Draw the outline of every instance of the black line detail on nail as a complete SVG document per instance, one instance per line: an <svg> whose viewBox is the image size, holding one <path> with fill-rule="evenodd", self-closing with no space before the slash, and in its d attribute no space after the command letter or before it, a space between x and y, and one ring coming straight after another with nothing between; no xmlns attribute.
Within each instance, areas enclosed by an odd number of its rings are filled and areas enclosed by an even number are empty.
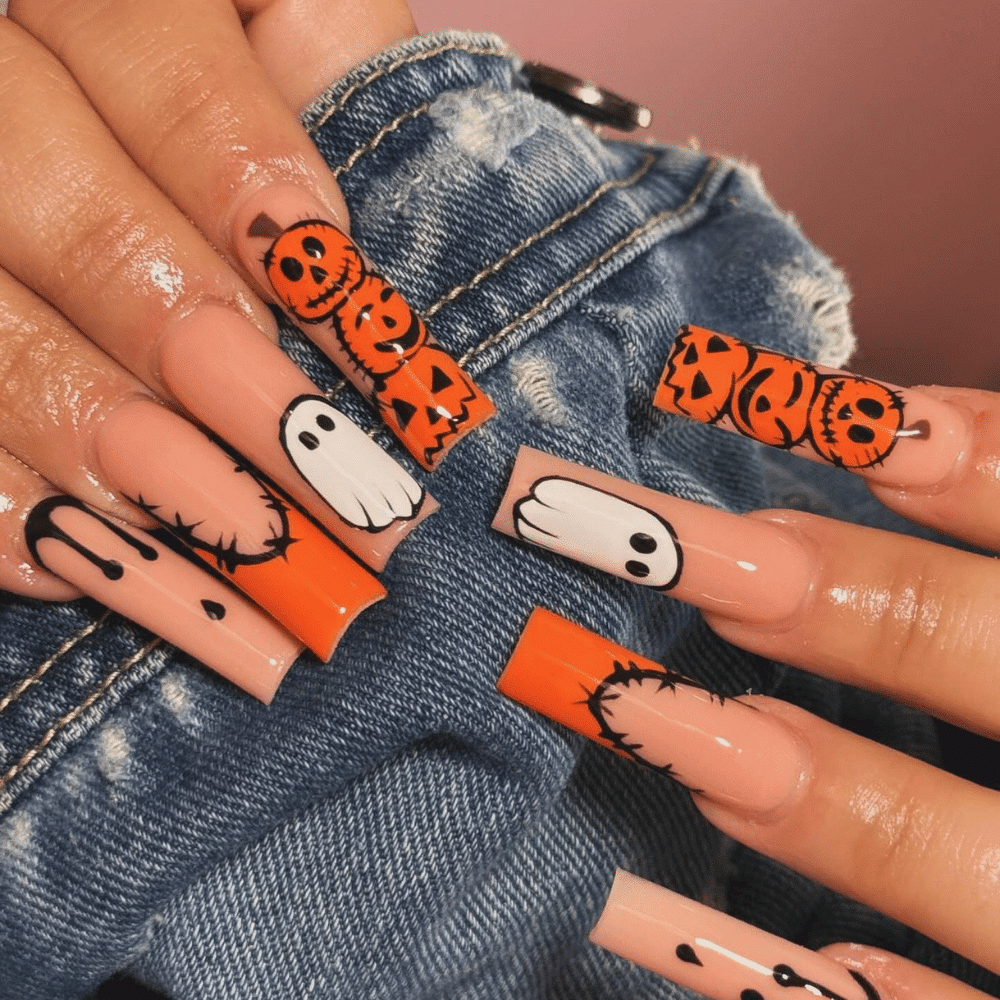
<svg viewBox="0 0 1000 1000"><path fill-rule="evenodd" d="M846 997L827 988L816 982L806 979L798 974L789 966L785 964L778 964L773 971L773 977L779 986L789 988L801 988L805 989L814 996L820 996L829 1000L849 1000ZM851 970L847 970L865 991L867 1000L880 1000L879 995L865 978Z"/></svg>
<svg viewBox="0 0 1000 1000"><path fill-rule="evenodd" d="M32 556L39 565L48 569L38 552L38 543L46 537L62 542L82 556L99 569L108 580L119 581L124 575L124 568L119 561L102 557L81 543L55 524L52 519L53 512L63 506L79 510L100 523L134 549L145 561L154 561L160 557L156 549L90 508L77 498L64 495L55 495L42 500L32 509L25 523L25 539Z"/></svg>
<svg viewBox="0 0 1000 1000"><path fill-rule="evenodd" d="M675 953L678 959L686 963L699 966L703 966L702 962L691 945L683 943L677 946Z"/></svg>

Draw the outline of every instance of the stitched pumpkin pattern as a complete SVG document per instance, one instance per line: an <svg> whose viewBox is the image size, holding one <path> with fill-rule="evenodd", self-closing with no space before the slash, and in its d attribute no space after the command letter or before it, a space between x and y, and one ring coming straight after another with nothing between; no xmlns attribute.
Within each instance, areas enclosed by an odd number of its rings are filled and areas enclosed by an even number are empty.
<svg viewBox="0 0 1000 1000"><path fill-rule="evenodd" d="M821 373L809 362L756 346L738 339L696 326L681 326L653 401L659 408L708 423L728 422L737 431L763 443L786 450L806 444L820 457L834 465L850 469L866 469L884 461L903 432L903 400L900 394L879 382L845 373Z"/></svg>

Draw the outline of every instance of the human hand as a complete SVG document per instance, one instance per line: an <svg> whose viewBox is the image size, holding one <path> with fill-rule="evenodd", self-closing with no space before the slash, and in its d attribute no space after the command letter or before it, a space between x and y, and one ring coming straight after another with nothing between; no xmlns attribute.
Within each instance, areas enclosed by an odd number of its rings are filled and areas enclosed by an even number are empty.
<svg viewBox="0 0 1000 1000"><path fill-rule="evenodd" d="M855 899L867 903L994 971L1000 971L1000 932L991 917L1000 902L993 862L1000 848L1000 796L839 728L795 707L760 695L721 699L692 681L540 609L535 613L499 684L501 690L640 763L662 770L698 792L694 799L708 819L730 836ZM990 737L1000 736L1000 713L987 697L997 650L996 561L946 546L791 511L759 512L740 518L630 484L527 449L520 456L494 526L531 542L696 604L720 636L756 653L897 698ZM912 520L990 550L1000 548L994 513L1000 501L1000 398L988 392L936 389L896 390L901 410L861 419L858 439L874 440L890 417L897 436L891 458L858 468L884 503ZM886 983L885 996L980 996L905 963L856 948L830 952ZM686 963L669 955L661 936L659 970L679 980ZM830 374L829 391L875 387L871 381ZM609 919L595 938L602 944L622 943L623 926ZM688 962L686 983L711 993L696 966ZM783 435L774 445L811 447L806 436ZM747 406L744 413L773 418L772 408ZM822 396L799 393L808 405L822 406ZM920 434L897 433L919 425Z"/></svg>
<svg viewBox="0 0 1000 1000"><path fill-rule="evenodd" d="M272 241L249 236L250 220L291 211L347 226L347 212L336 182L294 116L323 85L372 52L414 31L403 0L365 0L359 3L230 2L13 2L0 27L4 88L0 105L6 150L0 166L0 300L4 333L0 357L0 489L3 493L0 588L45 599L68 599L84 589L268 698L299 647L265 617L137 529L163 522L325 658L352 615L384 593L382 586L280 497L194 427L203 424L253 463L374 568L381 568L395 544L435 506L414 478L333 407L276 346L276 323L261 298L280 301L260 261ZM171 594L169 609L156 595Z"/></svg>

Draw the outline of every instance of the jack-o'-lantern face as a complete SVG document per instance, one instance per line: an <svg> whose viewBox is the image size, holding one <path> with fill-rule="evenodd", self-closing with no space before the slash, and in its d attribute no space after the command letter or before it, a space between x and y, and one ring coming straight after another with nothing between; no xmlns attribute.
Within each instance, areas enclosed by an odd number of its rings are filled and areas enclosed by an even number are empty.
<svg viewBox="0 0 1000 1000"><path fill-rule="evenodd" d="M292 225L277 238L265 255L264 266L269 280L278 298L293 315L304 322L316 323L328 318L342 305L345 293L359 282L364 272L364 266L359 253L351 241L333 225L319 220L306 220Z"/></svg>
<svg viewBox="0 0 1000 1000"><path fill-rule="evenodd" d="M737 379L750 364L751 354L749 347L739 340L697 326L685 325L680 328L654 401L656 407L709 423L715 422L726 412Z"/></svg>
<svg viewBox="0 0 1000 1000"><path fill-rule="evenodd" d="M734 390L730 413L737 428L743 433L765 444L787 449L803 441L807 433L810 408L817 387L818 377L814 369L808 363L773 352L758 350L750 369L738 379Z"/></svg>
<svg viewBox="0 0 1000 1000"><path fill-rule="evenodd" d="M904 419L902 398L884 385L856 376L823 376L815 403L810 414L810 436L817 451L835 465L850 469L864 469L884 461L894 446Z"/></svg>
<svg viewBox="0 0 1000 1000"><path fill-rule="evenodd" d="M365 372L376 378L391 374L426 344L428 337L425 325L397 291L378 275L368 272L339 308L334 320L339 339L350 355Z"/></svg>

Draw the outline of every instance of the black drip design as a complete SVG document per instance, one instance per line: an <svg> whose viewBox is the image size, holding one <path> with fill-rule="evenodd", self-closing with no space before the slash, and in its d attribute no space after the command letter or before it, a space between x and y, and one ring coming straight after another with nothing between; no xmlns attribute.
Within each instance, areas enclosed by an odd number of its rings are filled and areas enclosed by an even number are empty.
<svg viewBox="0 0 1000 1000"><path fill-rule="evenodd" d="M806 988L812 995L824 997L828 1000L849 1000L840 994L833 992L820 984L806 979L798 974L789 965L781 964L774 968L773 976L778 985L787 988ZM866 1000L880 1000L878 993L864 977L852 970L847 970L863 989L866 995Z"/></svg>
<svg viewBox="0 0 1000 1000"><path fill-rule="evenodd" d="M81 500L65 495L57 495L44 499L32 509L25 523L25 537L30 552L37 563L46 568L38 553L37 545L43 538L51 538L62 542L81 555L99 569L108 580L119 581L124 575L124 567L116 560L104 558L82 544L56 525L52 519L53 512L61 507L70 507L81 511L102 524L110 531L128 544L146 561L155 561L160 556L154 548L113 522L87 507Z"/></svg>
<svg viewBox="0 0 1000 1000"><path fill-rule="evenodd" d="M226 615L226 607L220 603L207 599L202 599L201 604L207 617L214 621L221 621Z"/></svg>
<svg viewBox="0 0 1000 1000"><path fill-rule="evenodd" d="M748 988L741 991L740 996L740 1000L766 1000L758 990Z"/></svg>
<svg viewBox="0 0 1000 1000"><path fill-rule="evenodd" d="M675 953L678 959L685 963L692 964L699 966L703 966L702 962L694 950L692 946L686 943L683 943L677 946Z"/></svg>

